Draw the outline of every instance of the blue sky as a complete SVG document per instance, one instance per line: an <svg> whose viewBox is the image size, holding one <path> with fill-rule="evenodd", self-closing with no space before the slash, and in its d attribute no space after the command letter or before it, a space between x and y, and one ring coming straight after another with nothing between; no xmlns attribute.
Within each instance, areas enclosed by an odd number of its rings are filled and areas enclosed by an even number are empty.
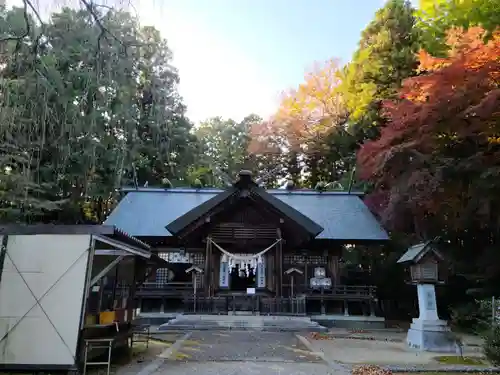
<svg viewBox="0 0 500 375"><path fill-rule="evenodd" d="M217 115L239 119L252 112L265 117L273 113L277 107L281 92L302 82L305 71L315 63L335 57L347 62L356 48L361 31L373 17L376 10L385 4L383 0L206 0L157 0L150 8L141 4L140 11L142 22L155 24L169 40L174 53L174 64L179 68L181 80L180 90L188 106L188 115L195 121Z"/></svg>
<svg viewBox="0 0 500 375"><path fill-rule="evenodd" d="M384 0L100 0L100 4L116 5L117 1L139 16L142 25L155 25L168 40L174 55L174 64L179 70L181 81L179 89L188 107L188 116L195 122L214 116L228 117L238 120L251 113L256 113L264 117L271 115L276 109L282 92L301 83L305 72L316 63L335 57L346 63L356 48L361 32L373 17L377 9L384 5ZM61 6L78 6L78 0L33 0L44 15ZM19 4L23 0L7 0L7 4Z"/></svg>

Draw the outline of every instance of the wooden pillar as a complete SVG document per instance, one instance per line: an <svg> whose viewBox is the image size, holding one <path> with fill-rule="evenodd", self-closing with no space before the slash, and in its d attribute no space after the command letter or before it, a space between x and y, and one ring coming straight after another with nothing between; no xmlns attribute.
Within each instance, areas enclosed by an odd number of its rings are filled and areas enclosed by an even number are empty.
<svg viewBox="0 0 500 375"><path fill-rule="evenodd" d="M204 296L208 297L210 293L211 283L210 284L211 269L210 265L211 255L211 250L212 246L211 241L211 237L209 236L207 237L206 248L205 257L204 278Z"/></svg>
<svg viewBox="0 0 500 375"><path fill-rule="evenodd" d="M309 283L308 266L308 260L306 256L304 256L304 285L303 283L304 290L306 290L307 291L309 287Z"/></svg>
<svg viewBox="0 0 500 375"><path fill-rule="evenodd" d="M332 281L333 286L338 285L339 279L339 269L338 256L335 256L328 254L328 268Z"/></svg>
<svg viewBox="0 0 500 375"><path fill-rule="evenodd" d="M219 252L213 252L212 255L213 266L212 281L212 286L213 284L212 291L212 295L216 294L215 293L215 290L219 289L220 285L219 286L220 276L220 265L222 254Z"/></svg>
<svg viewBox="0 0 500 375"><path fill-rule="evenodd" d="M3 235L1 238L0 257L0 282L1 282L4 266L5 260L6 254L7 256L8 236L9 235Z"/></svg>
<svg viewBox="0 0 500 375"><path fill-rule="evenodd" d="M267 275L266 288L271 292L275 290L274 280L275 278L275 256L270 250L269 252L265 254L266 258L266 271Z"/></svg>
<svg viewBox="0 0 500 375"><path fill-rule="evenodd" d="M139 271L144 269L143 264L143 260L137 257L134 257L133 262L133 268L134 270L132 283L130 287L130 293L128 298L126 307L127 311L127 320L132 321L135 317L137 306L136 294L137 290L137 282L139 278ZM118 275L118 271L119 263L117 267L116 275Z"/></svg>
<svg viewBox="0 0 500 375"><path fill-rule="evenodd" d="M276 246L277 254L276 258L277 262L276 273L277 271L276 283L277 281L276 289L276 293L277 297L282 297L283 293L283 256L282 241L279 241ZM281 230L279 227L277 230L277 239L281 240Z"/></svg>

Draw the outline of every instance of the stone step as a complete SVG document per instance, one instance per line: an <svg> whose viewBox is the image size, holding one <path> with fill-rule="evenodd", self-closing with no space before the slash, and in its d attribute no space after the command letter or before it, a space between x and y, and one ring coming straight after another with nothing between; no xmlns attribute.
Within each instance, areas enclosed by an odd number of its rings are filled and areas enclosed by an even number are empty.
<svg viewBox="0 0 500 375"><path fill-rule="evenodd" d="M159 327L158 330L162 332L177 331L227 331L252 331L275 332L327 332L328 330L324 327L319 326L303 327L289 327L263 326L259 327L237 326L204 325L172 325L166 324Z"/></svg>
<svg viewBox="0 0 500 375"><path fill-rule="evenodd" d="M312 331L321 332L328 330L316 322L307 317L291 317L269 316L231 316L225 315L223 316L183 315L169 321L158 328L159 331L178 330L250 330L292 332Z"/></svg>

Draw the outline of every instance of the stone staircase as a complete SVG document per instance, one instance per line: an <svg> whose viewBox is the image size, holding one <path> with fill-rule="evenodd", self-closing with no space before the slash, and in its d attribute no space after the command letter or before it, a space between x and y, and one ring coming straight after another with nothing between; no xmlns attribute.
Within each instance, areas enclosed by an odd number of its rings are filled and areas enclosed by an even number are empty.
<svg viewBox="0 0 500 375"><path fill-rule="evenodd" d="M200 330L233 330L237 331L246 330L276 332L321 332L326 331L328 329L313 321L308 317L269 316L259 316L249 315L245 316L239 315L180 315L166 323L159 326L158 331Z"/></svg>

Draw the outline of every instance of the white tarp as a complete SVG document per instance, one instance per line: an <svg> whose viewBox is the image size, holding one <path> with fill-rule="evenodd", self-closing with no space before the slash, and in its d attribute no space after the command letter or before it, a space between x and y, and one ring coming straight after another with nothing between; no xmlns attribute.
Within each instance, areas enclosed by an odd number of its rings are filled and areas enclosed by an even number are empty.
<svg viewBox="0 0 500 375"><path fill-rule="evenodd" d="M66 365L70 366L74 365L80 326L80 321L91 235L58 235L9 235L2 277L0 283L0 363L14 365Z"/></svg>

